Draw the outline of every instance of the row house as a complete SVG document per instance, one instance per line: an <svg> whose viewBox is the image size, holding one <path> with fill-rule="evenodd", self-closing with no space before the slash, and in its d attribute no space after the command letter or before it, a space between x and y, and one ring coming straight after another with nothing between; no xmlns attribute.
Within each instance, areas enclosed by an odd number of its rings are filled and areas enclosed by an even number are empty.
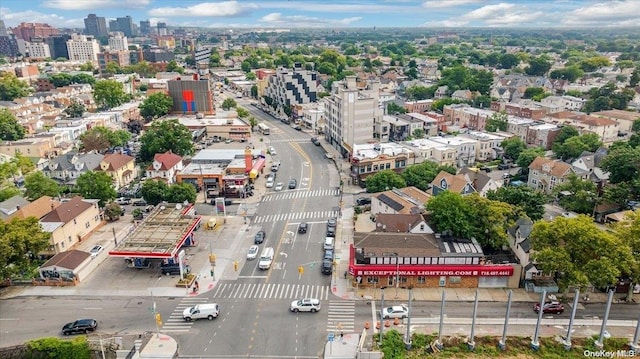
<svg viewBox="0 0 640 359"><path fill-rule="evenodd" d="M403 171L410 163L413 159L413 153L400 145L395 143L385 143L383 144L356 144L351 155L351 175L353 183L365 187L365 182L367 177L383 170L392 170L398 173Z"/></svg>
<svg viewBox="0 0 640 359"><path fill-rule="evenodd" d="M534 189L542 191L548 195L552 194L555 187L566 182L570 174L575 174L576 172L572 165L564 162L543 157L537 157L529 166L529 175L527 185Z"/></svg>
<svg viewBox="0 0 640 359"><path fill-rule="evenodd" d="M99 199L84 199L78 195L67 202L65 202L54 208L40 220L40 224L43 230L51 234L50 247L41 254L50 255L54 255L72 249L89 236L103 224L98 206Z"/></svg>
<svg viewBox="0 0 640 359"><path fill-rule="evenodd" d="M580 134L592 133L597 135L604 144L612 143L618 139L620 130L618 122L607 118L592 116L576 112L566 112L562 112L548 115L546 119L549 122L560 125L568 125L577 129Z"/></svg>
<svg viewBox="0 0 640 359"><path fill-rule="evenodd" d="M47 177L55 180L64 185L75 185L78 177L83 174L97 169L104 158L104 155L94 152L90 152L82 154L75 152L70 152L56 157L49 160L48 164L42 169L43 174Z"/></svg>
<svg viewBox="0 0 640 359"><path fill-rule="evenodd" d="M495 133L491 133L475 131L468 131L459 135L461 137L468 138L478 142L476 149L476 161L487 161L496 159L501 151L501 143L508 137Z"/></svg>
<svg viewBox="0 0 640 359"><path fill-rule="evenodd" d="M414 112L410 112L400 116L404 118L410 118L416 120L421 121L422 125L422 129L424 132L424 136L427 137L438 136L438 119L432 117L428 114L423 114ZM441 116L443 119L445 118Z"/></svg>
<svg viewBox="0 0 640 359"><path fill-rule="evenodd" d="M604 118L616 121L619 126L619 131L624 133L628 133L632 132L632 127L634 122L640 120L640 113L636 112L625 111L625 110L612 109L604 111L596 112L589 114L592 116Z"/></svg>
<svg viewBox="0 0 640 359"><path fill-rule="evenodd" d="M160 180L165 182L170 185L175 183L177 173L183 170L183 164L182 157L169 151L166 152L161 154L155 154L152 164L147 168L146 177L150 179Z"/></svg>
<svg viewBox="0 0 640 359"><path fill-rule="evenodd" d="M430 111L434 101L433 99L428 99L424 100L412 101L407 101L403 103L403 107L407 110L408 113L417 113L424 114Z"/></svg>
<svg viewBox="0 0 640 359"><path fill-rule="evenodd" d="M416 139L406 143L408 149L414 153L415 162L420 163L424 161L431 161L443 166L455 166L456 162L456 148L426 139Z"/></svg>
<svg viewBox="0 0 640 359"><path fill-rule="evenodd" d="M536 120L540 120L545 116L547 112L545 109L538 106L530 106L507 102L499 101L492 101L490 108L492 111L499 112L504 112L509 115L524 118Z"/></svg>
<svg viewBox="0 0 640 359"><path fill-rule="evenodd" d="M554 141L560 130L558 126L554 124L544 123L531 123L528 128L525 142L527 145L531 145L543 148L546 150L550 150Z"/></svg>
<svg viewBox="0 0 640 359"><path fill-rule="evenodd" d="M455 148L456 153L455 166L459 168L475 164L477 157L478 141L474 139L458 136L437 137L437 136L429 138L429 140Z"/></svg>
<svg viewBox="0 0 640 359"><path fill-rule="evenodd" d="M560 107L564 111L577 111L581 110L584 105L586 101L585 99L572 96L565 95L563 96L549 96L541 100L541 103L548 105L554 105Z"/></svg>
<svg viewBox="0 0 640 359"><path fill-rule="evenodd" d="M11 156L14 156L19 153L26 157L49 158L56 155L55 150L48 139L28 138L19 140L3 142L0 146L0 153Z"/></svg>
<svg viewBox="0 0 640 359"><path fill-rule="evenodd" d="M448 105L444 107L443 111L446 121L455 126L462 128L470 128L481 131L485 128L487 120L493 116L496 112L489 110L475 108L465 104Z"/></svg>
<svg viewBox="0 0 640 359"><path fill-rule="evenodd" d="M79 139L81 135L85 133L91 126L91 122L86 119L74 119L72 120L66 120L58 121L54 127L48 129L48 132L55 133L62 133L66 134L71 141L75 141Z"/></svg>
<svg viewBox="0 0 640 359"><path fill-rule="evenodd" d="M527 134L529 126L535 123L535 121L531 119L524 118L512 116L507 117L507 129L506 131L520 138L522 141L526 143Z"/></svg>
<svg viewBox="0 0 640 359"><path fill-rule="evenodd" d="M413 137L414 132L417 130L423 130L424 126L423 122L420 120L410 116L398 115L393 116L391 115L383 115L383 123L386 123L389 127L389 140L397 142L406 140L409 136Z"/></svg>

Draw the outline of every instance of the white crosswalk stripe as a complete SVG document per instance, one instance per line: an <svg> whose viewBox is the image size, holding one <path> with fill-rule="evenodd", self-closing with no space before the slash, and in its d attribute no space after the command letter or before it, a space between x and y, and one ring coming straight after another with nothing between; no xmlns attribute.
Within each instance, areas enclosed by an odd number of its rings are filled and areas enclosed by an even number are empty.
<svg viewBox="0 0 640 359"><path fill-rule="evenodd" d="M162 325L160 331L164 333L181 333L188 332L194 323L185 321L182 314L185 309L201 303L207 303L209 299L205 298L196 298L186 297L182 298L180 302L169 316L168 318L162 318Z"/></svg>
<svg viewBox="0 0 640 359"><path fill-rule="evenodd" d="M277 143L289 143L293 142L304 143L311 143L309 139L310 138L298 138L290 137L292 138L283 139L271 140L266 143L272 144ZM277 134L282 132L277 132L272 129L272 132Z"/></svg>
<svg viewBox="0 0 640 359"><path fill-rule="evenodd" d="M323 285L287 284L259 283L221 283L213 290L213 298L220 299L228 298L251 299L281 299L310 298L316 298L322 300L328 300L330 292L330 287ZM182 314L180 310L180 319ZM186 305L182 310L187 307Z"/></svg>
<svg viewBox="0 0 640 359"><path fill-rule="evenodd" d="M296 191L276 192L268 193L263 196L262 201L263 202L282 200L287 200L299 198L317 197L334 196L339 194L339 189L319 189L317 190L302 190Z"/></svg>
<svg viewBox="0 0 640 359"><path fill-rule="evenodd" d="M257 216L254 218L253 223L265 223L282 221L289 220L300 220L319 219L326 220L327 218L334 217L338 216L338 211L314 211L312 212L306 212L288 213L271 215Z"/></svg>
<svg viewBox="0 0 640 359"><path fill-rule="evenodd" d="M343 301L333 300L330 301L327 309L328 313L327 332L334 332L337 336L341 332L350 333L355 330L355 301Z"/></svg>

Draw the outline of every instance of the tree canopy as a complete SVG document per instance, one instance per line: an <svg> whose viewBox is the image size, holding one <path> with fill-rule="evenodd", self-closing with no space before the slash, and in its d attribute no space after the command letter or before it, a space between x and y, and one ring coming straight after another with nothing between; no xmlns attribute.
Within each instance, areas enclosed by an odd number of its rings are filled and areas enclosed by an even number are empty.
<svg viewBox="0 0 640 359"><path fill-rule="evenodd" d="M485 130L489 132L506 131L508 123L507 124L508 115L504 112L499 112L501 113L495 112L491 117L487 119L485 126Z"/></svg>
<svg viewBox="0 0 640 359"><path fill-rule="evenodd" d="M129 95L126 94L124 90L123 84L115 80L102 80L95 83L94 88L94 100L99 108L108 109L122 105L129 99Z"/></svg>
<svg viewBox="0 0 640 359"><path fill-rule="evenodd" d="M81 140L80 148L84 151L96 151L101 152L109 148L119 146L123 146L131 139L131 135L128 131L122 130L112 130L103 126L97 126L87 131L80 136L80 142Z"/></svg>
<svg viewBox="0 0 640 359"><path fill-rule="evenodd" d="M0 139L4 141L15 141L24 138L25 132L25 128L20 124L12 113L8 109L4 108L0 108Z"/></svg>
<svg viewBox="0 0 640 359"><path fill-rule="evenodd" d="M567 181L558 185L554 188L554 193L559 199L559 204L564 208L578 213L591 215L598 201L598 191L596 186L592 181L582 179L572 173L568 176ZM560 193L565 191L571 193L571 195L560 195Z"/></svg>
<svg viewBox="0 0 640 359"><path fill-rule="evenodd" d="M489 191L487 194L487 198L491 200L495 200L507 203L512 205L526 214L531 220L536 221L542 219L544 214L544 206L547 202L547 197L544 193L535 190L527 186L503 186L494 191Z"/></svg>
<svg viewBox="0 0 640 359"><path fill-rule="evenodd" d="M70 104L69 105L64 111L65 115L69 118L77 118L82 117L82 116L86 110L86 108L84 104L78 100L76 99L72 99Z"/></svg>
<svg viewBox="0 0 640 359"><path fill-rule="evenodd" d="M35 217L28 217L24 219L15 218L10 221L0 221L0 279L5 279L15 277L31 278L39 263L37 261L37 254L49 247L50 233L44 231L39 223L39 219Z"/></svg>
<svg viewBox="0 0 640 359"><path fill-rule="evenodd" d="M221 106L224 110L228 111L229 109L234 108L237 106L236 101L232 98L226 98L223 102Z"/></svg>
<svg viewBox="0 0 640 359"><path fill-rule="evenodd" d="M627 145L622 146L617 146L611 149L606 157L601 161L601 168L610 173L609 179L611 183L615 184L623 182L630 182L639 178L640 178L640 147L633 148Z"/></svg>
<svg viewBox="0 0 640 359"><path fill-rule="evenodd" d="M141 191L142 196L149 204L156 205L164 201L170 203L182 203L186 201L194 204L197 196L196 188L191 184L185 183L168 185L162 181L149 180L144 182Z"/></svg>
<svg viewBox="0 0 640 359"><path fill-rule="evenodd" d="M562 290L572 286L584 287L591 284L599 288L605 288L615 284L622 274L630 273L630 269L635 268L631 250L628 244L624 242L617 236L610 232L599 229L594 223L591 217L582 215L574 218L557 217L552 221L539 221L535 223L530 236L534 251L532 258L541 271L555 275Z"/></svg>
<svg viewBox="0 0 640 359"><path fill-rule="evenodd" d="M526 144L519 137L515 136L506 139L501 142L500 147L503 148L505 157L513 160L517 160L521 152L527 148Z"/></svg>
<svg viewBox="0 0 640 359"><path fill-rule="evenodd" d="M100 171L89 171L82 174L76 180L78 191L84 198L93 199L99 199L99 206L102 207L110 201L116 198L117 193L113 186L113 180L107 173Z"/></svg>
<svg viewBox="0 0 640 359"><path fill-rule="evenodd" d="M442 166L432 161L426 161L419 164L409 166L400 174L405 181L407 186L414 186L424 191L425 191L429 188L430 184L441 171L456 175L456 168L452 166Z"/></svg>
<svg viewBox="0 0 640 359"><path fill-rule="evenodd" d="M30 94L31 90L27 82L21 80L17 78L15 74L8 72L0 72L0 101L13 101L14 99L24 97Z"/></svg>
<svg viewBox="0 0 640 359"><path fill-rule="evenodd" d="M617 223L612 226L612 230L620 240L630 248L633 261L626 274L632 279L633 283L640 283L640 211L634 211L627 214L622 221ZM629 295L633 295L632 287L630 287Z"/></svg>
<svg viewBox="0 0 640 359"><path fill-rule="evenodd" d="M192 154L194 150L191 131L185 126L179 123L177 119L154 121L142 136L140 140L141 144L139 155L140 160L144 162L152 161L155 154L166 152L170 150L178 155L183 156Z"/></svg>
<svg viewBox="0 0 640 359"><path fill-rule="evenodd" d="M376 192L381 192L386 190L390 190L394 188L402 188L406 187L406 182L404 178L400 175L391 170L384 170L376 173L366 178L366 184L367 192L373 193Z"/></svg>
<svg viewBox="0 0 640 359"><path fill-rule="evenodd" d="M140 111L141 116L147 121L167 115L171 110L173 106L173 101L171 97L167 94L160 92L152 94L148 97L139 105Z"/></svg>
<svg viewBox="0 0 640 359"><path fill-rule="evenodd" d="M43 196L57 197L61 193L61 189L55 180L45 177L42 172L38 171L30 174L25 177L25 183L24 185L26 189L25 196L31 200L35 200Z"/></svg>

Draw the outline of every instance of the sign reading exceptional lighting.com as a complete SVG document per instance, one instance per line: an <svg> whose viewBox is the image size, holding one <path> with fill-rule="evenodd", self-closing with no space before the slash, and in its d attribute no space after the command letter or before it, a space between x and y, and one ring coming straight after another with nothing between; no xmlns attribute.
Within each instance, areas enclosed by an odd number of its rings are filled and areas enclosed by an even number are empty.
<svg viewBox="0 0 640 359"><path fill-rule="evenodd" d="M483 268L478 268L481 266L473 266L473 268L465 268L462 266L457 266L453 268L428 268L428 266L415 266L420 268L410 269L389 267L385 268L380 268L380 266L364 266L361 269L354 266L349 268L352 275L371 276L509 276L513 275L513 267L506 266Z"/></svg>

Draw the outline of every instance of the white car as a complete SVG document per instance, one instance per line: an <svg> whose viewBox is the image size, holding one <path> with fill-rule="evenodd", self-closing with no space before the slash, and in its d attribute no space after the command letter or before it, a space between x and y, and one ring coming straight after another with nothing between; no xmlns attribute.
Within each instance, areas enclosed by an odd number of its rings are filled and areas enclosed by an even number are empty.
<svg viewBox="0 0 640 359"><path fill-rule="evenodd" d="M398 318L403 319L408 317L409 315L407 306L403 305L399 305L397 306L388 307L384 308L381 312L381 315L383 319L389 319Z"/></svg>
<svg viewBox="0 0 640 359"><path fill-rule="evenodd" d="M278 182L275 186L274 190L277 191L281 191L283 189L284 185L282 182Z"/></svg>
<svg viewBox="0 0 640 359"><path fill-rule="evenodd" d="M267 179L266 184L266 188L272 188L274 185L274 179L271 177Z"/></svg>
<svg viewBox="0 0 640 359"><path fill-rule="evenodd" d="M277 155L277 153L275 149L276 148L270 147L268 149L269 153L273 156Z"/></svg>
<svg viewBox="0 0 640 359"><path fill-rule="evenodd" d="M97 257L99 254L104 248L100 245L96 245L90 250L90 254L92 258Z"/></svg>
<svg viewBox="0 0 640 359"><path fill-rule="evenodd" d="M305 299L296 300L291 303L290 307L290 311L297 313L298 312L310 312L315 313L321 309L321 305L319 299L309 298L303 298Z"/></svg>
<svg viewBox="0 0 640 359"><path fill-rule="evenodd" d="M259 250L259 246L256 245L252 245L249 249L247 255L247 260L253 260L257 258Z"/></svg>

